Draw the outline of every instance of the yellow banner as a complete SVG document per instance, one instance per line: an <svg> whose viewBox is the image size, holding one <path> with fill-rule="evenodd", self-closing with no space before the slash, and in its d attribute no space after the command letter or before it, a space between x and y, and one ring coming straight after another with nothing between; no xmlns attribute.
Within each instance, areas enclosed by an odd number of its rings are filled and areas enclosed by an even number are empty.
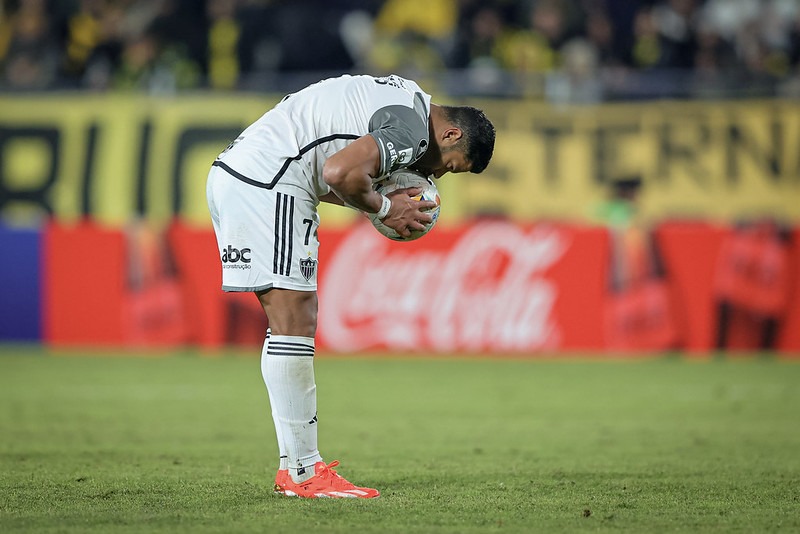
<svg viewBox="0 0 800 534"><path fill-rule="evenodd" d="M787 101L731 102L663 102L560 108L522 101L466 102L484 109L498 128L495 156L487 171L480 175L448 175L438 183L443 200L442 224L454 223L478 215L503 215L522 220L549 218L591 221L617 181L641 181L639 208L644 218L697 217L725 220L766 215L797 221L800 217L800 104ZM176 215L200 226L209 224L205 198L205 181L210 164L230 140L277 101L277 97L195 95L172 98L89 94L0 98L0 209L5 217L21 219L49 212L66 221L88 216L115 226L140 215L163 222ZM351 211L323 206L322 216L326 223L348 221L354 216Z"/></svg>
<svg viewBox="0 0 800 534"><path fill-rule="evenodd" d="M461 216L485 209L507 213L516 218L592 218L597 208L607 199L615 181L640 180L639 209L648 220L670 217L697 217L727 220L768 215L793 220L800 218L800 104L794 102L764 101L735 103L715 102L619 104L561 109L546 106L499 102L485 108L498 127L497 153L485 177L454 178L459 184L442 196L448 204L456 195Z"/></svg>

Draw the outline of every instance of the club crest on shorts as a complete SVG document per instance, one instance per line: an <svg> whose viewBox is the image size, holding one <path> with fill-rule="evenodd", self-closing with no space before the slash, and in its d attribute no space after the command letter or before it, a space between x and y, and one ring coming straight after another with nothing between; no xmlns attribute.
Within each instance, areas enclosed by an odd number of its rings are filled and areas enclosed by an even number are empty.
<svg viewBox="0 0 800 534"><path fill-rule="evenodd" d="M310 257L299 260L300 271L302 275L307 281L311 279L314 275L316 270L317 264L317 260Z"/></svg>

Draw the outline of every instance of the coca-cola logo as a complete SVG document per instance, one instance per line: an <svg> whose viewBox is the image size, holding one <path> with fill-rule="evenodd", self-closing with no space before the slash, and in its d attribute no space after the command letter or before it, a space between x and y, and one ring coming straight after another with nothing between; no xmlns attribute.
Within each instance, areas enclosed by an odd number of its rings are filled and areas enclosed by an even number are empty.
<svg viewBox="0 0 800 534"><path fill-rule="evenodd" d="M452 232L450 244L432 249L394 245L368 225L358 227L344 237L334 252L322 277L320 288L319 336L332 350L353 351L384 346L394 350L472 351L487 350L531 350L558 347L561 334L552 316L553 305L557 295L557 286L545 276L543 272L561 259L569 244L569 234L553 226L536 226L527 230L507 222L487 222L474 225L459 233Z"/></svg>

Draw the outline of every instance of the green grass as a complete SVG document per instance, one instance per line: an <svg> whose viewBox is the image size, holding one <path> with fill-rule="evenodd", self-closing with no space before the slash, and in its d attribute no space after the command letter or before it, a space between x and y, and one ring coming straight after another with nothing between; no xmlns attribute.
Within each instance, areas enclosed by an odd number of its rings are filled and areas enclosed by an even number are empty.
<svg viewBox="0 0 800 534"><path fill-rule="evenodd" d="M413 532L452 533L622 531L639 532L800 532L800 363L767 359L695 361L673 358L621 361L358 358L317 357L321 450L326 460L341 459L339 472L355 482L381 489L380 500L299 500L275 496L270 492L278 455L256 351L209 357L186 353L157 358L72 352L52 357L36 348L0 347L0 532Z"/></svg>

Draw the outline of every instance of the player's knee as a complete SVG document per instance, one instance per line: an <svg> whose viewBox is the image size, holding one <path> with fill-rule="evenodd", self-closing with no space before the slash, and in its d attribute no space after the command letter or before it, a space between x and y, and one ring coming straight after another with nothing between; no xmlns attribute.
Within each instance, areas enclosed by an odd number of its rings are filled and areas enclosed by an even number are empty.
<svg viewBox="0 0 800 534"><path fill-rule="evenodd" d="M315 337L317 322L317 297L316 292L311 292L273 289L257 295L268 318L270 329L274 335L288 335L310 337Z"/></svg>

